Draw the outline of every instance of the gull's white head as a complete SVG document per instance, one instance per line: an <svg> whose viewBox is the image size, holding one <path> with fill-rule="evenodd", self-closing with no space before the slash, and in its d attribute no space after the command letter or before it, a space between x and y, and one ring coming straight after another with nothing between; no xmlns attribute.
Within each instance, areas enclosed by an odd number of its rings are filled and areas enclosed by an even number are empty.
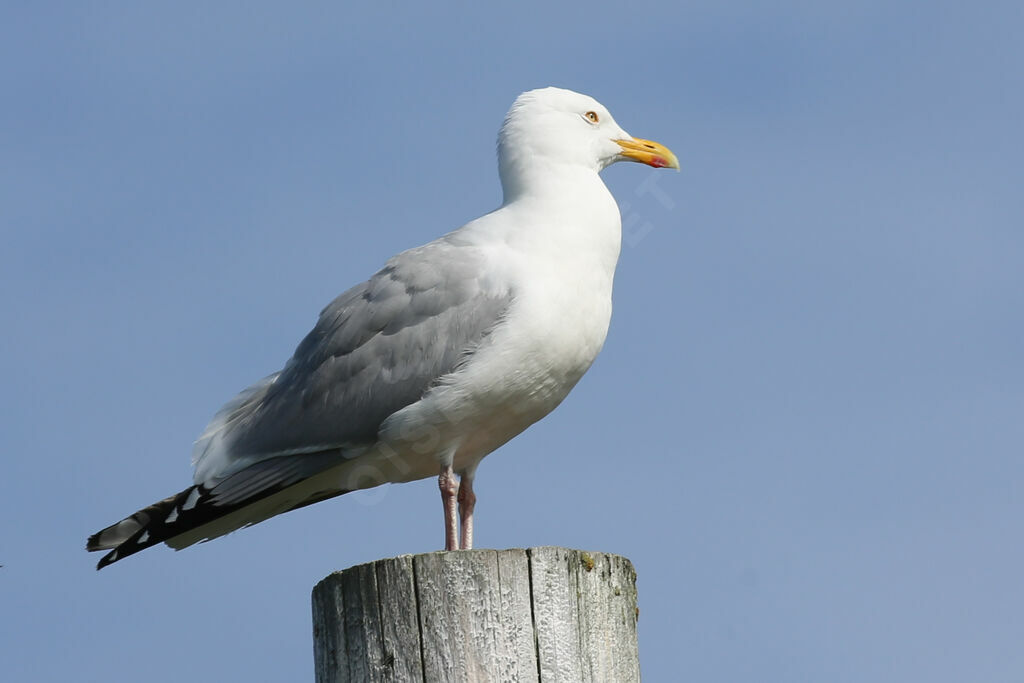
<svg viewBox="0 0 1024 683"><path fill-rule="evenodd" d="M597 172L617 161L635 161L657 167L680 168L675 155L661 144L633 137L620 127L605 107L591 97L565 89L549 87L525 92L516 99L506 116L498 138L499 171L505 192L524 183L533 169L552 169L562 166L582 167Z"/></svg>

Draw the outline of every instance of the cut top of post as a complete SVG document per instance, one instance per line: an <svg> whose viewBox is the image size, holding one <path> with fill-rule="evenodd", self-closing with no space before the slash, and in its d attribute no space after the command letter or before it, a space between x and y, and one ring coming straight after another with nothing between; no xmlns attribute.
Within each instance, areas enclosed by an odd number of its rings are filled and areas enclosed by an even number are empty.
<svg viewBox="0 0 1024 683"><path fill-rule="evenodd" d="M440 552L381 560L333 573L318 584L313 591L314 642L317 682L382 681L533 681L544 683L571 681L628 683L639 680L636 575L631 563L621 556L555 547Z"/></svg>

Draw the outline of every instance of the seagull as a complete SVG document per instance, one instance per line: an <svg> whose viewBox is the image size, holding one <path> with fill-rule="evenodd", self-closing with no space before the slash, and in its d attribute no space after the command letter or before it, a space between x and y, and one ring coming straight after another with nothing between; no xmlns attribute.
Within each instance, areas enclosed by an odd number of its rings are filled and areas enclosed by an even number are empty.
<svg viewBox="0 0 1024 683"><path fill-rule="evenodd" d="M630 161L679 170L677 157L662 144L630 136L595 98L552 86L520 94L508 111L498 136L498 166L503 195L501 207L425 245L398 254L368 280L349 289L328 304L284 368L245 389L219 411L193 445L194 484L94 534L87 540L87 551L110 551L98 562L97 570L160 542L178 550L290 511L353 491L437 476L443 506L445 550L473 547L474 476L481 460L557 407L592 364L604 344L611 316L613 279L622 239L619 208L598 173L614 162Z"/></svg>

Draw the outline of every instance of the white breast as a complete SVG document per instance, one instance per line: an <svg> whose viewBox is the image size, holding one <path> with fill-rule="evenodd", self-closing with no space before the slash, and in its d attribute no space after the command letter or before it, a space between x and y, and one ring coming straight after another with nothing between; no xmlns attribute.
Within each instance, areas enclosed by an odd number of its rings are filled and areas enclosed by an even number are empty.
<svg viewBox="0 0 1024 683"><path fill-rule="evenodd" d="M460 239L475 240L488 254L492 276L508 283L516 296L505 318L466 364L418 402L389 417L381 436L394 448L404 450L426 443L426 434L435 448L424 449L454 458L456 469L472 464L552 411L565 397L592 364L604 342L610 322L612 287L620 240L618 208L600 180L594 196L584 203L586 207L510 206L469 225Z"/></svg>

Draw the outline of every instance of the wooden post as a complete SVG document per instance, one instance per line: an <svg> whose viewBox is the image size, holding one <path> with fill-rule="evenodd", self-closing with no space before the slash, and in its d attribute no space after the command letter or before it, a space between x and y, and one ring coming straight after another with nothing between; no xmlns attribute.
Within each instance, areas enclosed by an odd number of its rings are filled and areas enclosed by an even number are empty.
<svg viewBox="0 0 1024 683"><path fill-rule="evenodd" d="M621 556L552 547L441 552L381 560L333 573L312 590L316 683L368 681L489 682L529 681L541 683L596 682L630 683L639 681L636 575L631 563Z"/></svg>

